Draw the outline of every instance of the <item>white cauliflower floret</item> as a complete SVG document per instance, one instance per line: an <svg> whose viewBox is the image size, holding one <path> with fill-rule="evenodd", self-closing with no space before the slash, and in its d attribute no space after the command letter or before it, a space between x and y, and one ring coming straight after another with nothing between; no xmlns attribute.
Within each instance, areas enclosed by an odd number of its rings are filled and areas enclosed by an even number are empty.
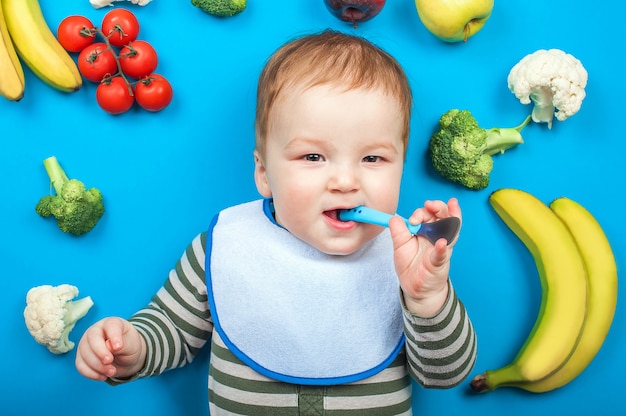
<svg viewBox="0 0 626 416"><path fill-rule="evenodd" d="M150 3L151 0L90 0L91 5L95 8L98 9L107 6L113 6L112 2L119 1L129 1L133 4L139 5L140 6L144 6L149 3Z"/></svg>
<svg viewBox="0 0 626 416"><path fill-rule="evenodd" d="M508 87L523 104L529 104L533 101L532 119L536 122L546 122L551 129L553 116L562 121L578 112L585 97L585 89L588 78L587 72L580 61L573 56L558 49L551 49L547 50L539 50L526 56L517 63L511 70L508 77Z"/></svg>
<svg viewBox="0 0 626 416"><path fill-rule="evenodd" d="M28 292L26 298L27 305L24 311L25 323L30 333L38 343L47 347L49 351L55 354L61 354L72 350L75 344L69 340L69 335L78 320L87 314L89 310L93 305L93 301L89 296L76 301L72 301L78 294L78 289L74 286L67 284L62 284L58 286L44 285L31 288Z"/></svg>

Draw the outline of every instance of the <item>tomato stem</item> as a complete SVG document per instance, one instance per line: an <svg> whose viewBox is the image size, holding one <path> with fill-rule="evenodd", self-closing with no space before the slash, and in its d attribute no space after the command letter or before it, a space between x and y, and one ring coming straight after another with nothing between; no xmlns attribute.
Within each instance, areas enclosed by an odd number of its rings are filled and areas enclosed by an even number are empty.
<svg viewBox="0 0 626 416"><path fill-rule="evenodd" d="M130 96L134 96L132 85L133 85L127 78L122 70L117 51L112 47L108 37L115 32L113 29L109 35L105 35L100 28L95 28L96 32L103 38L107 48L112 54L116 63L117 73L103 79L102 82L110 82L110 79L116 76L120 76L125 83L128 89Z"/></svg>
<svg viewBox="0 0 626 416"><path fill-rule="evenodd" d="M95 28L89 28L85 26L81 28L80 32L79 32L81 36L86 37L93 37L95 38L97 31Z"/></svg>

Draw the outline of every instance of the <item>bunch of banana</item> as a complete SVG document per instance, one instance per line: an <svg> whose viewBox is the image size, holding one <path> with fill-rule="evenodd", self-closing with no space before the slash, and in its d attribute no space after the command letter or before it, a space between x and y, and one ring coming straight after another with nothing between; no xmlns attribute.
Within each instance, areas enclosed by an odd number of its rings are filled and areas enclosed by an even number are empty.
<svg viewBox="0 0 626 416"><path fill-rule="evenodd" d="M82 86L82 78L75 63L70 55L66 52L50 29L44 17L38 0L0 0L0 4L3 11L3 18L0 26L5 26L17 53L24 63L41 79L47 84L63 92L75 92ZM4 79L10 71L5 68L6 64L4 58L0 66L0 78L3 82L1 89L5 91ZM12 65L15 69L17 60L11 59ZM3 38L6 33L3 28ZM22 75L22 90L24 84ZM0 50L0 58L3 54ZM8 44L5 39L4 45Z"/></svg>
<svg viewBox="0 0 626 416"><path fill-rule="evenodd" d="M2 7L0 6L0 95L11 101L18 101L23 98L25 82L23 69L20 62L9 34L5 21Z"/></svg>
<svg viewBox="0 0 626 416"><path fill-rule="evenodd" d="M496 212L510 229L516 234L529 250L536 262L542 286L542 298L539 313L534 326L526 341L512 362L500 369L488 371L474 378L469 385L477 392L490 391L502 386L511 386L538 393L545 392L561 387L576 378L590 363L597 354L607 335L613 319L617 300L617 270L612 250L605 234L596 219L581 205L565 197L555 199L548 207L531 194L515 189L501 189L491 194L490 202Z"/></svg>

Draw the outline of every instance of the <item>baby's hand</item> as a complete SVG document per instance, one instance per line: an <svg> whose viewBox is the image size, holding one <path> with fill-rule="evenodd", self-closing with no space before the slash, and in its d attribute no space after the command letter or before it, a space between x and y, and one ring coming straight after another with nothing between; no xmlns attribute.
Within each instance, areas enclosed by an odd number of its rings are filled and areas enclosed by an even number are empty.
<svg viewBox="0 0 626 416"><path fill-rule="evenodd" d="M145 362L146 348L145 341L138 331L128 321L121 318L112 317L103 319L88 328L78 344L76 358L76 368L84 376L91 379L103 381L110 377L128 377L133 375L143 368Z"/></svg>
<svg viewBox="0 0 626 416"><path fill-rule="evenodd" d="M433 245L424 238L413 236L400 217L393 217L389 224L394 247L394 258L396 270L399 278L406 306L413 313L423 317L431 317L437 314L444 304L448 295L448 276L452 251L456 238L449 246L444 238L440 239ZM455 216L461 219L461 212L457 199L451 198L447 204L442 201L426 201L423 208L416 209L409 219L412 224L435 221L446 217Z"/></svg>

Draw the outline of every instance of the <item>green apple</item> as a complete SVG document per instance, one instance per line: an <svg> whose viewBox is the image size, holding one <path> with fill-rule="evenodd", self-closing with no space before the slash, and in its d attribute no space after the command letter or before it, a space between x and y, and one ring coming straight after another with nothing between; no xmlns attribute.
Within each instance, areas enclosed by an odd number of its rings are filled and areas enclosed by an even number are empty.
<svg viewBox="0 0 626 416"><path fill-rule="evenodd" d="M454 42L465 41L482 29L482 28L491 15L492 10L494 6L494 0L415 0L416 8L420 19L426 28L434 35L440 39L447 42Z"/></svg>

